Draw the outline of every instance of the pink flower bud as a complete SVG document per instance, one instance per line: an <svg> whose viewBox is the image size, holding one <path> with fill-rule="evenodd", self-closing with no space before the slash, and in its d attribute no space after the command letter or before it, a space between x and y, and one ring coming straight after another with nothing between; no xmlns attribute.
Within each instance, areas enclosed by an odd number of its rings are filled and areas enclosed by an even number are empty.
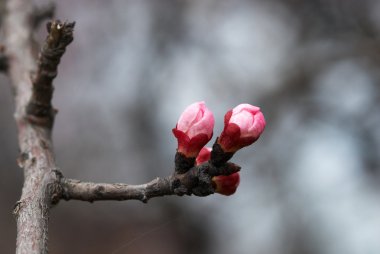
<svg viewBox="0 0 380 254"><path fill-rule="evenodd" d="M228 111L225 116L224 123L225 121L224 129L218 141L222 148L226 152L235 152L239 149L246 146L250 145L258 139L264 130L266 124L264 116L261 112L259 107L253 106L249 104L240 104L232 110Z"/></svg>
<svg viewBox="0 0 380 254"><path fill-rule="evenodd" d="M238 172L232 174L227 176L221 175L213 177L212 180L215 190L215 192L224 195L228 196L234 194L236 191L240 182L240 176Z"/></svg>
<svg viewBox="0 0 380 254"><path fill-rule="evenodd" d="M187 107L180 117L177 123L176 128L173 129L173 133L178 141L178 147L177 151L183 154L187 157L196 157L204 145L206 145L213 135L214 119L213 113L207 108L204 102L196 102Z"/></svg>
<svg viewBox="0 0 380 254"><path fill-rule="evenodd" d="M205 162L209 161L209 160L211 156L211 151L212 149L208 147L203 147L196 158L196 165L199 165Z"/></svg>

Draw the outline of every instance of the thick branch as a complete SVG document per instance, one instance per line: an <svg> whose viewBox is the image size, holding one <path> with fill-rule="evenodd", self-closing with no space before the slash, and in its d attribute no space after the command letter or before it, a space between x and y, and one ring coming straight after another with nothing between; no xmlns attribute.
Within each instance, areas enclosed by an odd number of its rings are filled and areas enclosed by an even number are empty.
<svg viewBox="0 0 380 254"><path fill-rule="evenodd" d="M52 80L48 78L59 61L51 68L50 62L43 60L37 65L35 43L32 38L34 25L33 24L35 7L33 0L28 1L22 0L8 0L7 5L7 15L4 21L5 37L5 50L8 66L8 73L13 86L15 106L15 119L17 124L20 152L18 163L24 170L24 184L20 201L16 204L14 212L17 222L17 233L16 254L42 254L47 253L47 245L49 209L54 202L54 193L59 192L59 178L56 173L56 169L51 138L51 129L53 122L53 117L48 124L40 124L35 121L27 114L26 109L31 99L33 90L34 101L40 102L39 97L52 97L43 95L36 95L36 93L45 93L46 89L33 89L33 84L47 84L41 81ZM37 73L37 82L32 82L31 73ZM63 37L59 37L53 44L58 46Z"/></svg>

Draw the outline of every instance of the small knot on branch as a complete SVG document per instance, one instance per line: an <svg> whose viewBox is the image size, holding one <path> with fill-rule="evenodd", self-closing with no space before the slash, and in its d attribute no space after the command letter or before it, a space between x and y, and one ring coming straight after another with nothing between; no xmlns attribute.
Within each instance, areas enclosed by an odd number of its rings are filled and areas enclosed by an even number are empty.
<svg viewBox="0 0 380 254"><path fill-rule="evenodd" d="M12 213L15 218L17 218L19 214L21 207L22 209L23 201L19 200L19 202L18 200L14 206Z"/></svg>

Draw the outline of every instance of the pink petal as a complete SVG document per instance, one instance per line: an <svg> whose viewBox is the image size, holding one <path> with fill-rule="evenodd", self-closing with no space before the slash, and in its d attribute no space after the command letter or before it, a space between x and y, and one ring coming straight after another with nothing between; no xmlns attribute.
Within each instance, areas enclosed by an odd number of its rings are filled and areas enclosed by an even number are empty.
<svg viewBox="0 0 380 254"><path fill-rule="evenodd" d="M214 125L214 118L213 114L209 109L205 107L204 110L202 118L197 122L194 123L192 127L188 130L188 136L191 138L201 133L205 134L211 139L213 131Z"/></svg>
<svg viewBox="0 0 380 254"><path fill-rule="evenodd" d="M210 159L211 155L211 151L212 149L208 147L203 147L196 158L196 165L199 165L203 163L208 161Z"/></svg>
<svg viewBox="0 0 380 254"><path fill-rule="evenodd" d="M196 102L188 106L181 115L178 121L177 126L178 129L186 133L188 132L191 127L203 117L204 107L205 109L205 104L202 100L202 102Z"/></svg>
<svg viewBox="0 0 380 254"><path fill-rule="evenodd" d="M260 111L260 108L249 104L240 104L233 109L233 114L235 114L239 113L244 110L252 113L255 114L255 113Z"/></svg>

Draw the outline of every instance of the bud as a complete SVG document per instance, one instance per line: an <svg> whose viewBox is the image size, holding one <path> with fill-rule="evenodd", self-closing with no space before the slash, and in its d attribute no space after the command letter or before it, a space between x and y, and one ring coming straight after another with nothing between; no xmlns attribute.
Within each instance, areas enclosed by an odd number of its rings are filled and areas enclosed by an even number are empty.
<svg viewBox="0 0 380 254"><path fill-rule="evenodd" d="M214 119L213 113L207 108L204 102L196 102L187 107L180 117L175 128L172 130L174 135L178 141L178 145L177 152L182 153L186 157L191 158L191 157L195 158L198 154L202 147L206 145L213 135Z"/></svg>
<svg viewBox="0 0 380 254"><path fill-rule="evenodd" d="M203 147L196 158L196 165L200 165L205 162L209 161L211 156L211 148L207 147Z"/></svg>
<svg viewBox="0 0 380 254"><path fill-rule="evenodd" d="M238 172L237 172L227 176L222 175L216 176L212 178L212 182L216 193L217 193L228 196L234 194L236 191L240 182L240 176Z"/></svg>
<svg viewBox="0 0 380 254"><path fill-rule="evenodd" d="M259 107L253 106L249 104L240 104L232 110L228 111L225 116L224 123L224 129L219 138L218 141L224 152L235 152L240 149L246 146L250 145L258 139L264 130L266 124L264 116L261 112Z"/></svg>

